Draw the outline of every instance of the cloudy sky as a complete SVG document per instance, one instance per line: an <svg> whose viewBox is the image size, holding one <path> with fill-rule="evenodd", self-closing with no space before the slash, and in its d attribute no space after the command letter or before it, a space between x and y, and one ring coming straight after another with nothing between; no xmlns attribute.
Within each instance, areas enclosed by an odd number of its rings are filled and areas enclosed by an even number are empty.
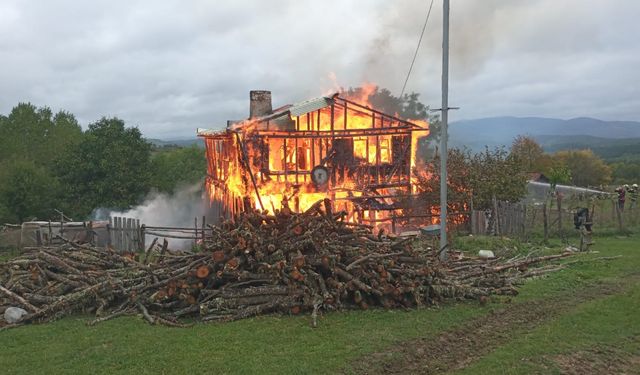
<svg viewBox="0 0 640 375"><path fill-rule="evenodd" d="M347 87L370 81L399 94L430 0L312 1L299 0L251 1L155 1L151 0L59 1L0 0L0 112L5 114L20 101L73 112L84 126L104 116L117 116L140 128L146 136L166 138L192 136L197 127L220 128L229 120L247 117L249 89L270 89L273 93L274 107L327 93L339 86ZM504 115L570 118L584 116L613 120L640 120L640 0L451 0L451 32L450 105L462 107L452 115L452 120ZM420 93L423 102L437 108L440 104L442 0L436 0L407 90Z"/></svg>

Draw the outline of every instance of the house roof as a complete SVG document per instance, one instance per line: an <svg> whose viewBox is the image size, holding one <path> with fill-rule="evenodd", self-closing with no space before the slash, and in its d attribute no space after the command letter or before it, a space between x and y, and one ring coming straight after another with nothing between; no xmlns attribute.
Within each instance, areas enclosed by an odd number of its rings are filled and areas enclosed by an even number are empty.
<svg viewBox="0 0 640 375"><path fill-rule="evenodd" d="M229 130L235 131L249 127L266 121L270 121L276 125L286 125L285 123L293 118L331 106L334 102L339 93L335 93L329 96L323 96L292 104L285 105L274 110L270 114L250 119L235 121L228 121L226 130L219 130L197 129L197 136L221 136ZM419 126L405 120L402 120L415 127L420 128Z"/></svg>
<svg viewBox="0 0 640 375"><path fill-rule="evenodd" d="M251 119L236 121L229 121L227 125L227 129L232 130L236 130L248 125L262 122L277 119L286 115L293 117L301 116L314 111L330 106L333 102L334 98L339 94L336 93L330 96L324 96L303 101L298 103L286 105L275 109L271 114ZM213 136L225 134L225 130L214 130L198 128L196 132L198 136Z"/></svg>
<svg viewBox="0 0 640 375"><path fill-rule="evenodd" d="M532 172L530 173L529 174L529 181L543 182L547 183L551 181L542 173L540 172Z"/></svg>

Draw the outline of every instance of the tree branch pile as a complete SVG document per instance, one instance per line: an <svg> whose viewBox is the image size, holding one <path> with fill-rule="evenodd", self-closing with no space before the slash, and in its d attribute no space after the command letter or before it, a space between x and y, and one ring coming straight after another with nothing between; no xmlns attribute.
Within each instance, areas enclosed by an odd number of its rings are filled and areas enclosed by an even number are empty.
<svg viewBox="0 0 640 375"><path fill-rule="evenodd" d="M417 248L410 239L390 239L382 233L375 235L367 226L344 222L345 212L333 212L328 200L318 202L305 213L294 214L285 209L275 215L258 212L245 213L212 229L198 253L173 253L167 251L167 245L155 242L144 254L127 255L74 243L53 247L36 248L0 265L0 314L9 306L19 306L28 312L21 323L48 322L79 311L93 313L96 317L90 325L118 316L139 314L151 324L183 326L188 322L229 321L270 313L292 313L311 312L315 322L320 311L375 307L392 308L411 308L453 299L476 299L495 294L517 294L514 286L524 278L559 269L552 266L533 273L528 267L534 264L566 256L572 253L507 261L457 257L445 263L440 262L434 250Z"/></svg>

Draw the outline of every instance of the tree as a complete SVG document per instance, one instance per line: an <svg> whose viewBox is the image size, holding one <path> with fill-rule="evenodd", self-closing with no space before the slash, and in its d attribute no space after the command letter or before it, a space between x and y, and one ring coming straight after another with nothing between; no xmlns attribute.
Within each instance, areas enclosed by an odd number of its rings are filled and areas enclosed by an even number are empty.
<svg viewBox="0 0 640 375"><path fill-rule="evenodd" d="M584 150L573 150L556 152L553 156L555 162L566 166L570 173L572 183L577 186L594 186L605 185L611 182L612 171L610 167L601 159L588 149Z"/></svg>
<svg viewBox="0 0 640 375"><path fill-rule="evenodd" d="M67 112L61 111L54 115L48 107L39 108L29 103L20 103L12 109L8 116L0 116L0 220L14 222L30 217L48 218L54 208L59 207L59 181L53 171L60 157L79 142L82 136L82 131L74 116Z"/></svg>
<svg viewBox="0 0 640 375"><path fill-rule="evenodd" d="M53 166L60 155L64 153L66 149L72 147L80 141L82 135L82 131L74 116L67 112L61 111L54 115L48 107L38 108L29 103L21 103L15 106L7 117L0 117L0 160L13 159L26 159L34 161L41 165L49 167Z"/></svg>
<svg viewBox="0 0 640 375"><path fill-rule="evenodd" d="M204 150L196 145L190 147L180 148L173 148L157 151L152 158L152 168L155 177L152 182L152 186L162 192L171 193L181 184L191 184L203 179L206 171L206 160Z"/></svg>
<svg viewBox="0 0 640 375"><path fill-rule="evenodd" d="M545 154L543 149L532 137L526 136L518 136L514 141L509 152L520 160L526 172L539 172L548 173L549 169L551 166L551 158L546 154Z"/></svg>
<svg viewBox="0 0 640 375"><path fill-rule="evenodd" d="M56 180L52 178L45 168L30 160L17 159L5 162L0 167L0 217L3 221L20 223L33 217L42 219L49 218L53 212L58 199L58 187Z"/></svg>
<svg viewBox="0 0 640 375"><path fill-rule="evenodd" d="M486 148L484 152L472 155L467 151L455 149L449 149L447 166L448 180L448 208L453 211L459 210L469 203L469 197L473 198L474 209L483 209L492 208L492 201L494 197L498 200L515 202L520 200L526 193L527 175L518 159L503 148L490 149ZM423 169L417 171L417 186L421 199L433 204L439 203L440 181L440 162L437 156L433 161L426 163Z"/></svg>
<svg viewBox="0 0 640 375"><path fill-rule="evenodd" d="M470 154L465 150L453 148L448 150L447 174L448 200L447 205L449 210L453 212L460 211L469 200L471 188L469 184ZM427 202L427 207L439 204L440 198L440 159L437 155L433 160L427 163L416 171L417 181L416 185L421 201Z"/></svg>
<svg viewBox="0 0 640 375"><path fill-rule="evenodd" d="M571 181L571 173L569 169L564 165L555 165L557 166L551 167L547 175L551 188L553 192L558 184L565 184Z"/></svg>
<svg viewBox="0 0 640 375"><path fill-rule="evenodd" d="M64 185L66 202L66 209L70 214L82 217L88 215L94 208L103 207L126 209L137 203L150 191L152 173L151 164L151 145L142 138L140 131L136 128L127 128L122 120L115 118L104 118L88 126L88 130L84 133L83 141L65 155L57 170Z"/></svg>
<svg viewBox="0 0 640 375"><path fill-rule="evenodd" d="M625 184L640 183L640 160L635 161L624 161L616 162L610 165L612 170L613 178L613 182L617 184Z"/></svg>
<svg viewBox="0 0 640 375"><path fill-rule="evenodd" d="M469 183L473 196L475 209L483 209L491 207L493 198L503 201L516 202L526 195L527 174L523 167L523 163L516 155L508 153L504 148L496 148L491 150L487 147L484 152L478 153L471 157L469 171Z"/></svg>

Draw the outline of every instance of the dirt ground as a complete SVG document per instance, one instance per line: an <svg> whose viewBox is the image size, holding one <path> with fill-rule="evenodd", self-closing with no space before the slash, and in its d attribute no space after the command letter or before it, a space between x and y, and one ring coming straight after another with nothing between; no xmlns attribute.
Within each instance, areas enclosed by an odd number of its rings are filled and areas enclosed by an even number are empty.
<svg viewBox="0 0 640 375"><path fill-rule="evenodd" d="M486 315L471 321L456 329L445 332L435 337L420 338L399 343L382 351L354 361L350 371L365 374L405 374L409 373L430 374L439 374L462 369L501 346L508 343L518 333L529 331L562 314L578 304L619 293L625 288L618 284L603 284L552 298L502 305ZM640 355L633 358L622 358L620 353L615 357L610 356L615 348L594 348L588 351L550 358L565 374L617 373L640 374ZM640 281L640 275L634 275L630 281Z"/></svg>
<svg viewBox="0 0 640 375"><path fill-rule="evenodd" d="M561 370L562 374L571 375L596 374L617 374L621 375L628 374L640 374L640 354L629 357L627 354L613 347L604 346L600 346L581 351L576 352L566 355L558 355L551 358L555 365Z"/></svg>

